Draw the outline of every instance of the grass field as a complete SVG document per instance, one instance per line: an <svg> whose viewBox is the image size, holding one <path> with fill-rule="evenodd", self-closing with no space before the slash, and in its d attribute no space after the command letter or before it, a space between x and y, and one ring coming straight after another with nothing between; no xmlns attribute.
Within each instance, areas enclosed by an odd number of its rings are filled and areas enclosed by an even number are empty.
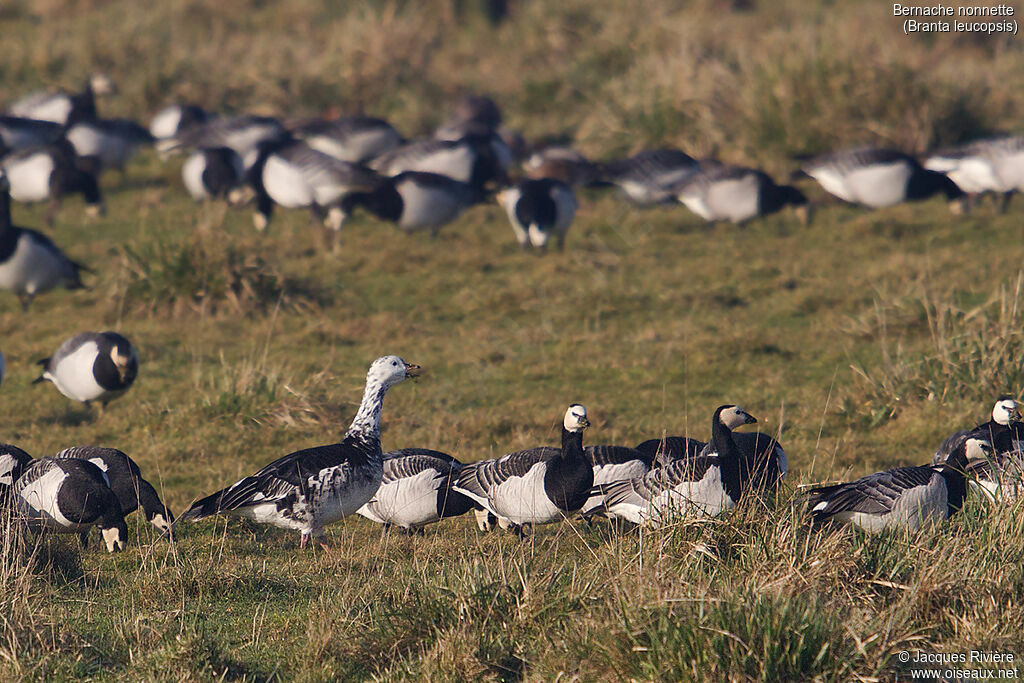
<svg viewBox="0 0 1024 683"><path fill-rule="evenodd" d="M743 227L707 227L681 207L638 210L613 196L586 190L565 254L520 254L500 207L475 207L437 237L406 235L363 216L345 227L340 254L324 253L305 213L281 211L266 236L253 232L248 212L192 204L180 187L179 160L163 166L148 152L121 177L106 176L107 217L86 221L79 200L66 201L52 233L69 254L95 268L88 291L42 295L25 315L13 295L0 298L0 342L9 370L0 392L0 438L41 457L76 443L119 447L135 458L175 511L287 452L337 440L355 412L368 363L391 352L424 366L424 376L390 391L383 415L383 448L428 446L470 461L556 441L566 404L583 401L593 424L584 443L631 444L666 433L708 436L712 410L722 402L740 403L785 444L792 473L777 501L753 501L715 520L624 536L576 522L538 529L531 541L478 533L469 518L447 521L412 539L355 518L329 529L332 551L299 552L297 535L228 520L182 527L173 545L134 520L129 552L112 557L69 536L26 548L5 534L0 554L0 678L125 680L555 680L893 679L902 676L899 650L1024 652L1024 511L974 504L946 525L918 536L808 533L800 513L797 485L926 461L948 433L985 419L996 396L1024 387L1024 226L1020 203L1001 216L989 205L957 218L938 200L873 213L824 201L809 228L786 213ZM148 9L123 1L16 2L0 8L0 100L48 83L72 87L93 67L109 71L122 89L101 112L144 117L167 100L188 97L221 109L304 114L332 106L387 116L409 135L429 130L463 88L491 92L528 136L573 131L585 151L598 158L663 143L788 174L791 156L870 140L916 150L1020 123L1024 57L1013 39L906 38L893 17L858 3L764 3L743 11L723 2L513 3L511 20L492 28L468 3L356 3L177 0ZM135 387L101 416L71 405L49 386L32 386L37 361L78 330L121 330L139 347L142 365ZM45 210L15 206L15 223L40 228Z"/></svg>

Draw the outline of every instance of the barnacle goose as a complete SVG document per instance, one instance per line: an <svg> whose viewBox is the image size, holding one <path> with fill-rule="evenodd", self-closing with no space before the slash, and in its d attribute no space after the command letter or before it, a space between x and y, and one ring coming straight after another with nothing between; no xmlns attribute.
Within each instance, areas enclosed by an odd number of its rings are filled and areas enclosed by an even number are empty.
<svg viewBox="0 0 1024 683"><path fill-rule="evenodd" d="M925 199L941 192L950 200L963 196L963 192L952 180L942 173L925 169L913 157L893 149L857 148L822 155L811 159L802 166L801 172L817 181L825 191L847 202L874 208L884 208L908 201Z"/></svg>
<svg viewBox="0 0 1024 683"><path fill-rule="evenodd" d="M212 118L179 131L172 137L156 141L156 149L163 158L179 151L203 148L230 147L244 160L247 170L256 162L260 145L285 135L287 131L277 118L248 115L241 115L228 118Z"/></svg>
<svg viewBox="0 0 1024 683"><path fill-rule="evenodd" d="M394 223L403 230L428 230L436 237L441 227L455 220L465 208L477 202L481 195L471 185L440 174L408 171L389 179L381 179L377 187L369 192L355 192L342 199L340 206L343 215L348 216L360 205L379 218Z"/></svg>
<svg viewBox="0 0 1024 683"><path fill-rule="evenodd" d="M694 457L701 453L707 443L696 439L684 436L667 436L660 438L644 440L634 448L651 459L652 466L657 467L666 465L676 460ZM739 433L733 435L734 439Z"/></svg>
<svg viewBox="0 0 1024 683"><path fill-rule="evenodd" d="M701 170L702 166L700 162L679 150L671 148L660 148L640 152L628 158L604 163L598 166L597 183L616 186L634 203L643 206L648 206L668 202L673 199L672 186Z"/></svg>
<svg viewBox="0 0 1024 683"><path fill-rule="evenodd" d="M902 527L915 532L927 524L946 519L960 509L967 492L967 477L965 473L969 462L984 459L993 449L987 440L970 436L961 438L945 463L893 469L869 475L853 482L814 488L808 492L808 503L813 525L831 522L854 525L870 533L876 533L888 528Z"/></svg>
<svg viewBox="0 0 1024 683"><path fill-rule="evenodd" d="M10 444L0 443L0 510L2 510L9 504L14 485L25 469L33 460L32 456L23 450Z"/></svg>
<svg viewBox="0 0 1024 683"><path fill-rule="evenodd" d="M98 526L108 551L113 552L124 550L127 544L127 529L117 496L111 489L102 471L93 463L77 459L39 458L30 462L14 484L13 495L17 511L27 522L30 528L61 533L79 533L83 547L87 546L89 529Z"/></svg>
<svg viewBox="0 0 1024 683"><path fill-rule="evenodd" d="M601 487L620 481L643 478L650 470L653 462L651 457L634 449L621 446L598 445L585 447L585 453L593 468L593 488L589 497L581 509L581 516L589 522L592 517L604 508L604 497L601 491Z"/></svg>
<svg viewBox="0 0 1024 683"><path fill-rule="evenodd" d="M740 453L733 438L733 429L744 424L756 423L756 419L737 405L724 405L717 408L712 417L712 446L715 453L705 453L691 458L677 460L661 467L656 467L643 477L618 482L599 488L604 497L603 513L611 518L623 519L638 524L660 525L676 517L714 516L736 505L749 485L750 464L748 456Z"/></svg>
<svg viewBox="0 0 1024 683"><path fill-rule="evenodd" d="M183 182L190 196L197 201L213 198L225 197L242 182L245 170L242 158L230 147L216 147L214 148L200 148L191 153L182 166L181 172Z"/></svg>
<svg viewBox="0 0 1024 683"><path fill-rule="evenodd" d="M296 138L304 141L310 147L340 160L355 163L364 163L376 158L402 144L403 138L391 124L382 119L363 116L350 116L329 120L317 119L292 128L291 132Z"/></svg>
<svg viewBox="0 0 1024 683"><path fill-rule="evenodd" d="M79 121L95 119L97 115L95 97L114 93L116 89L112 80L104 74L97 73L92 75L86 82L81 92L71 93L61 90L55 92L49 91L38 91L25 96L12 104L7 110L11 115L21 117L52 122L62 125L70 125Z"/></svg>
<svg viewBox="0 0 1024 683"><path fill-rule="evenodd" d="M459 470L452 488L465 494L495 515L510 521L521 537L524 533L524 527L555 522L564 519L581 508L589 497L593 481L593 468L583 449L582 442L583 431L589 426L585 407L579 404L571 404L564 415L561 448L543 447L512 453L497 459L469 464Z"/></svg>
<svg viewBox="0 0 1024 683"><path fill-rule="evenodd" d="M62 285L68 289L82 288L79 272L83 267L67 258L63 253L49 238L34 230L14 226L11 221L10 210L10 184L5 174L0 173L0 289L15 291L25 311L36 295Z"/></svg>
<svg viewBox="0 0 1024 683"><path fill-rule="evenodd" d="M589 185L597 179L598 167L579 152L569 147L553 146L533 151L522 164L524 170L527 176L534 179L551 178L561 181L571 186L584 185Z"/></svg>
<svg viewBox="0 0 1024 683"><path fill-rule="evenodd" d="M55 142L61 138L65 130L63 126L52 122L9 116L0 116L0 141L4 147L11 151L28 147L49 144Z"/></svg>
<svg viewBox="0 0 1024 683"><path fill-rule="evenodd" d="M149 130L150 135L157 141L171 139L188 129L194 126L202 124L209 120L210 116L204 109L196 105L186 104L173 104L165 107L157 112L150 121Z"/></svg>
<svg viewBox="0 0 1024 683"><path fill-rule="evenodd" d="M32 203L51 200L51 208L48 214L48 223L52 224L58 200L65 194L80 193L85 201L87 215L98 216L104 212L103 200L93 165L78 157L69 142L64 138L47 145L29 147L14 151L0 159L0 166L9 181L11 198L21 203Z"/></svg>
<svg viewBox="0 0 1024 683"><path fill-rule="evenodd" d="M406 171L420 171L440 174L472 185L482 191L491 181L502 182L507 176L507 172L512 160L510 150L496 134L467 135L457 140L430 139L411 142L393 149L368 163L370 167L387 176L395 176Z"/></svg>
<svg viewBox="0 0 1024 683"><path fill-rule="evenodd" d="M1016 499L1024 490L1024 424L1020 420L1019 404L1011 397L1002 397L994 404L991 420L970 430L958 431L951 435L940 445L931 462L937 465L945 462L963 438L972 437L988 440L994 446L992 459L968 463L969 487L983 491L990 499L1006 501Z"/></svg>
<svg viewBox="0 0 1024 683"><path fill-rule="evenodd" d="M1001 136L976 141L955 147L934 152L924 162L924 168L944 173L967 195L968 203L981 193L993 192L1002 196L999 208L1001 212L1006 209L1014 191L1024 191L1024 136Z"/></svg>
<svg viewBox="0 0 1024 683"><path fill-rule="evenodd" d="M174 518L170 509L162 503L156 490L149 482L142 478L138 465L126 454L118 449L94 446L79 446L65 449L56 454L56 459L74 458L90 462L103 471L108 480L111 489L117 497L122 513L126 516L141 506L147 521L162 532L170 531Z"/></svg>
<svg viewBox="0 0 1024 683"><path fill-rule="evenodd" d="M147 129L132 120L119 118L117 119L98 119L79 122L69 127L65 134L78 156L95 162L99 170L114 168L123 173L125 164L135 156L140 148L153 143L154 139Z"/></svg>
<svg viewBox="0 0 1024 683"><path fill-rule="evenodd" d="M453 478L462 467L462 463L446 453L422 448L408 448L383 454L383 477L381 485L371 500L357 510L357 514L378 523L422 534L423 527L449 517L459 516L476 507L476 503L465 495L452 489Z"/></svg>
<svg viewBox="0 0 1024 683"><path fill-rule="evenodd" d="M690 210L708 222L727 221L742 224L756 217L772 214L788 206L795 206L799 220L806 224L809 219L809 204L805 195L793 186L778 185L765 173L757 169L728 165L723 165L699 171L673 185L672 191L676 198Z"/></svg>
<svg viewBox="0 0 1024 683"><path fill-rule="evenodd" d="M547 179L526 179L499 192L497 196L498 201L505 209L519 245L524 249L533 248L544 251L550 238L554 237L560 250L564 248L566 235L577 211L577 201L570 186L559 180Z"/></svg>
<svg viewBox="0 0 1024 683"><path fill-rule="evenodd" d="M777 440L761 432L732 432L732 439L741 455L742 461L752 463L757 473L754 483L757 487L772 491L781 479L788 473L788 461L784 449ZM664 466L677 460L691 458L701 455L715 455L714 445L696 439L684 436L666 436L662 438L647 440L637 445L636 449L652 460L652 467Z"/></svg>
<svg viewBox="0 0 1024 683"><path fill-rule="evenodd" d="M287 137L280 137L260 144L257 160L248 171L249 180L256 192L257 211L254 215L254 224L258 230L264 230L269 224L275 204L287 208L309 208L317 218L327 218L327 225L337 232L347 217L341 203L349 194L374 191L381 183L383 179L375 172L363 166L339 160L309 147L306 143Z"/></svg>
<svg viewBox="0 0 1024 683"><path fill-rule="evenodd" d="M38 364L43 367L43 373L33 383L50 381L63 396L89 406L91 402L98 401L101 407L122 395L135 382L139 363L137 352L129 340L116 332L86 332L77 334L65 341L51 357L41 360Z"/></svg>
<svg viewBox="0 0 1024 683"><path fill-rule="evenodd" d="M311 536L322 543L325 526L354 513L371 500L381 484L383 473L379 426L383 398L388 388L418 373L419 366L409 364L397 356L384 356L374 361L368 372L362 402L342 442L293 452L271 463L256 473L194 503L178 520L194 520L225 513L247 517L257 522L302 532L300 547L304 548Z"/></svg>

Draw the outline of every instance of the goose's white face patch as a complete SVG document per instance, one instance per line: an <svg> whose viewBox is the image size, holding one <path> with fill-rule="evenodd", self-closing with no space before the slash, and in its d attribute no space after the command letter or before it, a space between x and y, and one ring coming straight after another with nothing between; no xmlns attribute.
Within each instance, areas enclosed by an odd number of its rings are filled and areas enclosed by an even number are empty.
<svg viewBox="0 0 1024 683"><path fill-rule="evenodd" d="M719 418L720 422L731 430L749 423L756 422L756 419L739 406L732 406L721 411Z"/></svg>
<svg viewBox="0 0 1024 683"><path fill-rule="evenodd" d="M407 372L408 365L401 357L391 355L378 358L371 366L368 373L368 382L374 380L387 387L389 387L400 382L409 376Z"/></svg>
<svg viewBox="0 0 1024 683"><path fill-rule="evenodd" d="M993 452L993 448L990 442L985 439L970 438L965 443L965 453L968 461L977 460L986 460Z"/></svg>
<svg viewBox="0 0 1024 683"><path fill-rule="evenodd" d="M1012 399L1005 399L997 402L993 408L992 417L993 421L998 424L1005 425L1009 424L1014 418L1018 416L1018 412L1017 402Z"/></svg>
<svg viewBox="0 0 1024 683"><path fill-rule="evenodd" d="M122 537L119 529L115 527L115 528L102 529L101 533L108 552L113 553L123 551L126 545L125 541Z"/></svg>
<svg viewBox="0 0 1024 683"><path fill-rule="evenodd" d="M106 473L108 469L106 462L100 458L93 458L89 459L89 463L90 462L98 467L102 472Z"/></svg>
<svg viewBox="0 0 1024 683"><path fill-rule="evenodd" d="M14 471L18 465L18 461L10 454L4 453L0 455L0 485L5 485L12 486L14 482Z"/></svg>
<svg viewBox="0 0 1024 683"><path fill-rule="evenodd" d="M158 529L165 532L170 531L171 527L166 519L163 514L157 513L150 521L151 524Z"/></svg>
<svg viewBox="0 0 1024 683"><path fill-rule="evenodd" d="M564 417L563 424L566 430L572 432L582 431L589 426L586 408L580 404L573 404L568 409Z"/></svg>

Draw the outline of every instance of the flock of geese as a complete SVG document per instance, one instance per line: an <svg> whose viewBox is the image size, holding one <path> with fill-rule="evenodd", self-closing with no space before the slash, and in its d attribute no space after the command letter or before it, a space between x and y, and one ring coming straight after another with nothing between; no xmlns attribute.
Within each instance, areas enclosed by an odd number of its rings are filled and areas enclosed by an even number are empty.
<svg viewBox="0 0 1024 683"><path fill-rule="evenodd" d="M429 137L410 141L383 119L359 115L329 119L217 115L191 104L173 104L156 113L147 128L132 120L99 117L96 99L114 90L110 79L94 75L80 92L36 92L10 105L0 117L0 288L15 292L26 310L36 295L58 287L79 288L87 268L65 255L44 233L12 224L11 202L50 202L49 225L62 196L79 193L90 216L104 212L101 173L123 169L141 147L153 145L163 160L182 153L181 183L192 198L252 207L255 228L266 230L277 209L304 209L334 237L353 213L363 210L404 230L438 231L469 208L494 198L504 208L518 243L525 249L563 248L577 209L577 187L615 187L637 206L680 203L707 221L741 223L791 207L803 222L811 219L811 201L797 186L779 184L761 170L691 156L674 148L645 149L627 158L593 162L567 144L528 145L502 122L500 108L488 97L469 95L458 101L450 118ZM534 526L564 521L579 513L589 524L598 517L644 526L660 526L677 519L718 516L748 496L773 493L788 472L786 453L777 440L761 433L736 431L757 420L737 405L721 405L712 416L709 442L682 435L649 440L635 446L583 445L583 433L589 426L586 407L574 403L564 412L561 444L511 453L496 459L466 464L445 453L420 447L382 453L379 426L385 392L420 369L396 356L383 356L370 365L361 405L342 442L288 453L257 472L199 500L176 519L128 455L114 448L76 447L38 460L13 445L0 445L0 506L34 529L79 533L84 544L95 525L110 552L127 547L126 515L139 507L161 532L173 533L180 523L226 513L300 532L300 546L323 542L325 527L355 513L390 527L421 533L426 525L474 511L480 528L505 527L524 537ZM929 465L892 469L851 482L814 488L805 495L813 524L848 523L872 532L895 526L916 529L955 513L972 487L998 499L1018 495L1024 438L1016 401L1000 399L988 423L948 438ZM804 160L794 177L812 177L829 195L875 209L942 194L962 209L987 192L1001 197L1003 210L1012 192L1024 190L1024 136L1001 136L934 153L923 161L893 149L857 148ZM73 335L43 362L40 378L74 401L102 406L126 392L138 372L138 354L129 340L114 331Z"/></svg>
<svg viewBox="0 0 1024 683"><path fill-rule="evenodd" d="M79 534L85 546L92 526L97 526L110 553L127 547L125 515L139 508L161 532L175 533L181 523L218 515L232 515L300 533L300 549L312 541L324 547L325 527L355 513L383 525L422 534L424 526L474 511L481 531L497 526L515 531L523 539L537 525L565 522L578 513L590 524L599 516L621 524L656 527L682 520L716 517L748 497L772 494L789 472L785 451L776 440L762 433L736 431L758 420L737 405L722 405L713 412L709 443L685 435L650 439L636 446L584 445L583 433L590 426L585 405L572 403L564 413L560 446L543 446L466 464L445 453L420 447L382 453L380 423L384 396L390 387L419 374L420 367L393 355L380 357L370 365L360 406L341 442L287 453L260 470L198 500L176 519L128 455L118 449L93 446L68 448L54 456L35 459L18 447L0 443L0 504L22 528ZM972 488L997 501L1018 497L1024 480L1024 425L1015 399L998 399L987 423L953 434L938 448L930 464L892 469L849 482L816 487L803 494L812 526L846 523L873 534L892 527L915 531L956 514Z"/></svg>
<svg viewBox="0 0 1024 683"><path fill-rule="evenodd" d="M468 208L495 199L503 206L519 245L543 251L553 240L561 249L576 213L578 187L614 187L637 206L678 202L706 221L741 223L791 207L804 223L811 218L811 202L800 188L778 183L764 171L711 159L697 159L676 148L645 149L627 158L596 162L564 143L543 142L531 145L504 124L500 109L489 96L467 95L458 101L450 118L429 137L408 140L386 120L365 116L322 118L214 114L194 104L171 104L155 114L147 128L131 119L99 117L96 99L115 90L109 77L94 74L80 92L35 92L9 105L0 117L0 288L16 292L26 308L35 295L59 286L81 287L80 267L42 233L11 224L9 202L51 202L46 221L52 225L58 201L68 194L81 194L89 216L104 212L100 175L110 169L123 170L140 148L153 145L164 160L182 153L181 178L185 190L198 201L219 200L253 207L254 226L265 231L276 209L303 209L326 227L329 241L338 247L338 232L354 211L365 211L404 230L426 230L434 235ZM1003 210L1014 192L1024 190L1024 136L1002 135L931 153L922 161L897 150L862 147L802 160L793 178L809 177L837 199L875 209L942 194L960 211L984 193L1000 197Z"/></svg>

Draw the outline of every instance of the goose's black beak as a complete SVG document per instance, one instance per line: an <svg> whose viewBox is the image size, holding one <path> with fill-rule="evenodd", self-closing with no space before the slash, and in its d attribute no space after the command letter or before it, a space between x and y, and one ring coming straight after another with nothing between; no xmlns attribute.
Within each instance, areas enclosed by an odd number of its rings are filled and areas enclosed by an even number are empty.
<svg viewBox="0 0 1024 683"><path fill-rule="evenodd" d="M421 372L421 368L419 365L411 364L406 363L405 367L406 377L412 377L414 378L420 376Z"/></svg>
<svg viewBox="0 0 1024 683"><path fill-rule="evenodd" d="M746 412L745 416L744 423L747 424L757 423L757 419L753 416Z"/></svg>

